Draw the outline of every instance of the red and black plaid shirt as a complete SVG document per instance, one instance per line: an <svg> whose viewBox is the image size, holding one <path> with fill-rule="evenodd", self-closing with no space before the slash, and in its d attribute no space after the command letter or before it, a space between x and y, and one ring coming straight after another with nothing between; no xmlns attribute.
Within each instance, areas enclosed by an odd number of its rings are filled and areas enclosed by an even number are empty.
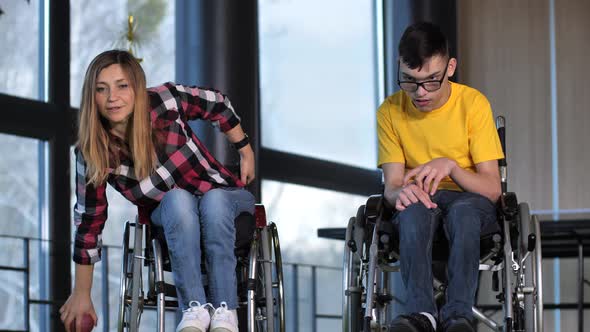
<svg viewBox="0 0 590 332"><path fill-rule="evenodd" d="M245 186L239 179L213 157L193 132L187 121L198 119L207 120L224 132L234 128L240 121L227 97L216 91L179 85L169 82L163 85L148 89L153 129L160 139L161 145L157 148L158 164L156 170L148 177L138 180L134 175L133 162L125 151L129 151L126 142L111 134L113 143L122 147L119 154L120 166L116 169L109 169L110 173L107 182L138 207L139 223L146 223L152 210L155 208L166 192L176 187L200 195L213 188L222 187L240 187ZM100 260L102 243L101 236L107 216L106 183L98 187L87 184L86 163L80 151L76 149L76 186L77 200L74 209L74 220L77 228L76 232L73 259L77 264L92 264Z"/></svg>

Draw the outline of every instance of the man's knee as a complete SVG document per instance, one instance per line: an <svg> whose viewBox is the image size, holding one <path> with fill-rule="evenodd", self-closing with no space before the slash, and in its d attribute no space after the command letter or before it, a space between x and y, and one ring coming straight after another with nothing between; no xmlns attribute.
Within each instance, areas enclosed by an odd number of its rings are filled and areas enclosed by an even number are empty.
<svg viewBox="0 0 590 332"><path fill-rule="evenodd" d="M400 236L409 240L414 239L431 237L438 224L438 217L441 212L437 209L430 209L420 202L408 206L405 210L399 212L397 216L396 215Z"/></svg>
<svg viewBox="0 0 590 332"><path fill-rule="evenodd" d="M450 241L459 245L463 245L468 247L477 245L484 226L495 222L495 206L490 200L480 195L474 194L470 194L453 202L448 208L447 217L445 223L445 230Z"/></svg>
<svg viewBox="0 0 590 332"><path fill-rule="evenodd" d="M495 213L495 204L486 197L476 193L464 192L461 196L453 201L449 206L449 212L456 210L463 210L467 212L472 212Z"/></svg>
<svg viewBox="0 0 590 332"><path fill-rule="evenodd" d="M495 213L495 205L491 200L486 197L476 193L463 192L460 197L455 200L449 205L449 209L465 209L469 211L472 211L488 213Z"/></svg>
<svg viewBox="0 0 590 332"><path fill-rule="evenodd" d="M398 212L397 216L400 220L409 219L413 219L420 218L431 215L435 209L430 209L425 206L422 202L418 202L412 204L408 206L402 211Z"/></svg>

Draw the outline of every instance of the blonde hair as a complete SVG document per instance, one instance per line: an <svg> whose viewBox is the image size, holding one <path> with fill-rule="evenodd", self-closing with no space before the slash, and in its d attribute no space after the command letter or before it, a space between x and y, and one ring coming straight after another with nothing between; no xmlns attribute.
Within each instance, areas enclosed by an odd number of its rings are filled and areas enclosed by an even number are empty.
<svg viewBox="0 0 590 332"><path fill-rule="evenodd" d="M119 155L110 139L108 131L108 123L99 113L95 99L96 83L99 74L104 68L118 63L126 74L135 95L133 115L129 119L125 139L129 144L130 149L129 153L134 165L135 176L138 180L146 177L155 169L156 161L155 148L156 144L152 132L151 120L146 87L145 73L136 59L129 52L122 50L110 50L100 54L93 59L86 72L83 87L79 121L78 144L87 166L87 173L88 183L96 186L104 184L108 177L109 169L116 169L120 164Z"/></svg>

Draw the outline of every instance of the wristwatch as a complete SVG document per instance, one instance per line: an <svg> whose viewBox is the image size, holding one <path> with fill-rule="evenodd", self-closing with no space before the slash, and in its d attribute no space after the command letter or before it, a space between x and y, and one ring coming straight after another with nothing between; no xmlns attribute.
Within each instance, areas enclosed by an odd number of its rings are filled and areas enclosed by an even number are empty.
<svg viewBox="0 0 590 332"><path fill-rule="evenodd" d="M237 150L239 150L249 144L249 137L245 132L244 134L244 138L241 140L235 143L233 143L234 148Z"/></svg>

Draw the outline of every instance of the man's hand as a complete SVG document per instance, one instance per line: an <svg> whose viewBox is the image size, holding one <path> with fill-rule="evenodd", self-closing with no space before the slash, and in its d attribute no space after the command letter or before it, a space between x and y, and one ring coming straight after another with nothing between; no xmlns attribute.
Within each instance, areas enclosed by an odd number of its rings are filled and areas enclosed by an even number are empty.
<svg viewBox="0 0 590 332"><path fill-rule="evenodd" d="M430 196L421 188L417 185L412 182L407 184L400 188L397 197L395 204L396 210L401 211L405 210L409 205L419 202L421 202L428 208L436 208L437 204L431 201Z"/></svg>
<svg viewBox="0 0 590 332"><path fill-rule="evenodd" d="M457 165L455 161L447 158L438 158L432 160L413 169L406 173L403 180L404 186L410 183L413 176L414 178L414 183L425 192L433 196L436 192L439 184L442 179L450 175L452 171Z"/></svg>

